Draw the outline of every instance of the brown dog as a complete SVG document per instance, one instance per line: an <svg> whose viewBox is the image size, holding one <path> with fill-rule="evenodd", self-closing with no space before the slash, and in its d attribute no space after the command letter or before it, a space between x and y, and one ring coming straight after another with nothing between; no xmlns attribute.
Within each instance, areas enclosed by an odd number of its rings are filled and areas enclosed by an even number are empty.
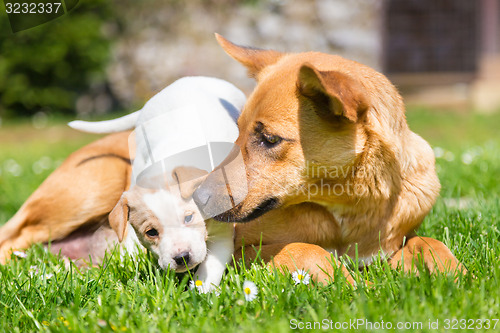
<svg viewBox="0 0 500 333"><path fill-rule="evenodd" d="M246 246L245 253L255 254L253 247L262 244L261 257L267 261L274 256L274 263L279 267L285 264L291 271L300 268L308 269L322 278L326 278L325 273L331 274L332 268L327 262L331 252L341 255L346 254L354 258L356 254L367 263L380 252L389 259L394 268L404 263L404 270L412 268L412 259L422 255L424 263L431 271L463 269L447 247L437 240L415 236L415 232L435 202L440 186L435 170L433 152L427 142L411 131L407 126L402 98L385 76L364 65L336 56L315 52L288 54L270 50L262 50L238 46L217 35L217 39L227 53L245 66L258 83L248 100L238 122L240 134L236 142L240 148L246 168L246 178L225 185L223 177L238 177L229 164L220 172L213 172L195 193L195 201L204 210L217 205L217 200L227 192L240 203L230 210L216 216L218 220L232 222L249 222L237 225L235 248Z"/></svg>

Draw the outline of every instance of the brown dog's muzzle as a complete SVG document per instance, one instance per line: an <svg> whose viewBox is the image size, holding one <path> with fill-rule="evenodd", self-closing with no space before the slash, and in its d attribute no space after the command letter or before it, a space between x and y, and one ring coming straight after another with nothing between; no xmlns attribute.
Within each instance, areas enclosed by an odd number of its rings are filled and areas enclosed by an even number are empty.
<svg viewBox="0 0 500 333"><path fill-rule="evenodd" d="M223 162L218 167L214 169L206 179L194 193L193 198L205 219L212 218L222 221L231 222L227 217L225 213L236 209L246 196L248 191L246 172L244 161L239 147L235 145L231 152Z"/></svg>

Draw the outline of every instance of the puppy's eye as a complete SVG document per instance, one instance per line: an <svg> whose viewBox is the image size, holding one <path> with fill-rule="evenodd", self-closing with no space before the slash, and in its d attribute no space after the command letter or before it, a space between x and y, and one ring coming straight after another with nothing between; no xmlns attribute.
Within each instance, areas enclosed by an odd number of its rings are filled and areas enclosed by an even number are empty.
<svg viewBox="0 0 500 333"><path fill-rule="evenodd" d="M158 231L154 228L152 228L146 231L146 235L152 238L155 238L159 236L159 235Z"/></svg>
<svg viewBox="0 0 500 333"><path fill-rule="evenodd" d="M267 148L271 148L277 146L282 140L282 138L276 135L272 135L266 134L263 133L261 136L261 145Z"/></svg>
<svg viewBox="0 0 500 333"><path fill-rule="evenodd" d="M186 224L192 222L193 218L193 213L191 212L187 213L186 214L184 220L184 221Z"/></svg>

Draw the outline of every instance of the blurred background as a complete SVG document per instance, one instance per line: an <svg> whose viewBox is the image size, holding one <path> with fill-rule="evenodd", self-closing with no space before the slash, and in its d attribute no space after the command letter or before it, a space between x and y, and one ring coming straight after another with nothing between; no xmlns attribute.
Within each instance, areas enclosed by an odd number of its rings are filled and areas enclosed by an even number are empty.
<svg viewBox="0 0 500 333"><path fill-rule="evenodd" d="M248 93L255 86L241 66L226 55L214 40L213 33L217 32L238 44L288 51L304 51L313 50L338 54L376 68L389 76L403 94L408 104L475 112L493 112L500 109L500 0L211 0L167 1L97 0L83 0L67 14L53 21L15 34L10 31L8 18L4 11L0 15L0 116L4 122L15 117L36 116L42 120L50 113L67 114L83 118L116 110L130 110L142 106L146 100L177 78L188 75L210 75L228 80Z"/></svg>

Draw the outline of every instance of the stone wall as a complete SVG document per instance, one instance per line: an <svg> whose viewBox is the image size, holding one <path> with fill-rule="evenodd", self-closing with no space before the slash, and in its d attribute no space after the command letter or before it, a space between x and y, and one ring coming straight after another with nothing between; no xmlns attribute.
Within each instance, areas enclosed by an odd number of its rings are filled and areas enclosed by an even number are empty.
<svg viewBox="0 0 500 333"><path fill-rule="evenodd" d="M156 2L126 2L122 10L125 14L120 34L114 48L113 59L107 71L112 92L126 108L142 106L145 100L179 77L190 75L207 75L226 79L249 93L254 85L253 80L247 78L245 69L224 53L217 43L213 35L216 31L237 44L295 52L312 50L338 54L380 69L382 40L381 25L382 0L269 0L239 1L224 0L212 1L176 1L170 0L161 5ZM108 30L112 33L117 27L110 26ZM96 107L94 112L103 111Z"/></svg>

